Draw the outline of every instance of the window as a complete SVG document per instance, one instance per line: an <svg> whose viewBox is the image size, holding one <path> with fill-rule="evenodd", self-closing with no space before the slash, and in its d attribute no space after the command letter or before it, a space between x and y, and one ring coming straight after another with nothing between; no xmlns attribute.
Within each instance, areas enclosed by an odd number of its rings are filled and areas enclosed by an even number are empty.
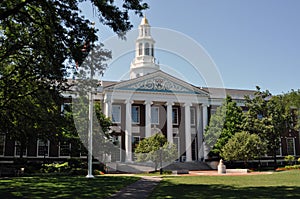
<svg viewBox="0 0 300 199"><path fill-rule="evenodd" d="M37 150L38 153L37 156L44 157L48 157L49 155L49 141L44 141L40 139L38 139L37 144L38 147Z"/></svg>
<svg viewBox="0 0 300 199"><path fill-rule="evenodd" d="M112 105L112 122L115 123L121 123L121 106L119 105Z"/></svg>
<svg viewBox="0 0 300 199"><path fill-rule="evenodd" d="M132 117L132 123L139 124L140 122L140 107L138 106L132 106L132 113L131 111Z"/></svg>
<svg viewBox="0 0 300 199"><path fill-rule="evenodd" d="M151 107L151 124L159 124L159 107Z"/></svg>
<svg viewBox="0 0 300 199"><path fill-rule="evenodd" d="M15 156L20 157L21 155L21 143L19 141L15 141ZM27 147L25 146L24 145L23 152L22 156L26 156L27 154Z"/></svg>
<svg viewBox="0 0 300 199"><path fill-rule="evenodd" d="M294 138L286 138L287 148L287 154L290 155L295 155L295 147Z"/></svg>
<svg viewBox="0 0 300 199"><path fill-rule="evenodd" d="M149 43L146 43L145 46L145 55L150 55L150 47Z"/></svg>
<svg viewBox="0 0 300 199"><path fill-rule="evenodd" d="M87 149L86 148L82 143L80 146L80 157L87 157L88 153Z"/></svg>
<svg viewBox="0 0 300 199"><path fill-rule="evenodd" d="M139 56L142 55L142 43L139 43L139 49L138 47L139 52L138 50L139 53Z"/></svg>
<svg viewBox="0 0 300 199"><path fill-rule="evenodd" d="M195 116L196 113L195 108L191 107L190 110L190 119L191 125L195 125L196 123L196 114Z"/></svg>
<svg viewBox="0 0 300 199"><path fill-rule="evenodd" d="M70 143L66 141L62 141L61 143L60 141L59 148L59 156L62 156L60 157L65 156L65 157L68 156L66 157L70 156L71 148L71 143Z"/></svg>
<svg viewBox="0 0 300 199"><path fill-rule="evenodd" d="M4 156L5 152L5 135L0 135L0 156Z"/></svg>
<svg viewBox="0 0 300 199"><path fill-rule="evenodd" d="M172 111L172 122L174 125L178 125L178 108L173 108Z"/></svg>
<svg viewBox="0 0 300 199"><path fill-rule="evenodd" d="M279 147L276 151L276 156L282 156L282 152L281 143L280 145L280 149Z"/></svg>

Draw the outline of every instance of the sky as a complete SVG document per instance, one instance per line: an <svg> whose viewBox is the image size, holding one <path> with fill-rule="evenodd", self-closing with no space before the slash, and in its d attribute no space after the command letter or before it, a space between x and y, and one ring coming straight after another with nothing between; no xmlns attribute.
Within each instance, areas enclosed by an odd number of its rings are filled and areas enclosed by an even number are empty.
<svg viewBox="0 0 300 199"><path fill-rule="evenodd" d="M175 40L164 47L168 48L172 45L171 50L158 47L155 57L160 61L161 69L177 77L197 86L220 86L209 83L208 78L221 78L224 87L238 89L255 89L256 86L260 86L262 90L268 90L273 94L287 93L292 89L300 89L300 0L193 0L185 1L173 0L153 1L147 0L150 7L145 13L153 30L152 36L156 41L156 46L169 39L158 34L168 30ZM120 39L107 26L102 26L93 13L91 5L81 5L85 15L97 24L95 25L99 30L98 35L101 41L109 47L112 41L121 43L112 48L113 57L102 80L113 80L117 81L127 79L130 64L134 57L134 42L136 31L142 19L132 14L130 18L135 30L128 33L129 37L125 42ZM130 49L124 54L118 54L114 58L114 51L125 43ZM203 50L188 49L190 45L185 45L182 41L192 42ZM188 53L187 55L175 54L181 50ZM191 61L195 56L200 60L195 62ZM207 77L210 72L216 75ZM210 59L210 63L203 60Z"/></svg>

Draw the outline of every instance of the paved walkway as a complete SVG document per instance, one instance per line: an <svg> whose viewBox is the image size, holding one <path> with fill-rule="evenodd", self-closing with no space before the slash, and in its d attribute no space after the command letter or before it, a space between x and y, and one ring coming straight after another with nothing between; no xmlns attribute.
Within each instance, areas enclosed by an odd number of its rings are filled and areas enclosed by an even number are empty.
<svg viewBox="0 0 300 199"><path fill-rule="evenodd" d="M147 198L155 187L156 186L157 186L162 179L163 178L161 178L157 176L144 176L144 177L136 182L124 188L109 198L110 199L143 199Z"/></svg>

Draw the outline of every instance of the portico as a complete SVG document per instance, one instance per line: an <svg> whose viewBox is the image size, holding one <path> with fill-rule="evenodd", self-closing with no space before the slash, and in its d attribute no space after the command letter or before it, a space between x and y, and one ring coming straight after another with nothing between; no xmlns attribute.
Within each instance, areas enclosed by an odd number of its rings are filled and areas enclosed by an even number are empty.
<svg viewBox="0 0 300 199"><path fill-rule="evenodd" d="M149 137L154 134L160 132L164 134L170 143L174 143L178 148L178 160L183 161L194 161L203 160L204 156L203 148L203 132L208 120L207 107L209 100L209 96L207 92L184 81L174 77L160 70L160 66L156 63L154 55L154 46L155 42L151 35L151 29L147 19L144 17L140 25L138 38L136 40L136 53L130 67L130 79L103 88L103 109L105 114L112 119L114 132L120 137L121 149L125 151L122 153L119 161L129 162L134 161L134 150L137 144L141 139Z"/></svg>

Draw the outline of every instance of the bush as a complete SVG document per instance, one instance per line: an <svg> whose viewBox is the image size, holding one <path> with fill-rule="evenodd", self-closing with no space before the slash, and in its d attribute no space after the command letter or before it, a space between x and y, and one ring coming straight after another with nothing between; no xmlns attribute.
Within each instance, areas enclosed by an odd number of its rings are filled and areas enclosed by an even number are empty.
<svg viewBox="0 0 300 199"><path fill-rule="evenodd" d="M284 160L287 162L288 162L289 165L292 165L293 160L294 162L295 157L291 155L287 155L289 156L285 156Z"/></svg>
<svg viewBox="0 0 300 199"><path fill-rule="evenodd" d="M300 165L293 165L291 166L285 166L285 169L290 170L296 169L300 169Z"/></svg>
<svg viewBox="0 0 300 199"><path fill-rule="evenodd" d="M163 174L168 175L172 174L172 171L170 170L163 170Z"/></svg>
<svg viewBox="0 0 300 199"><path fill-rule="evenodd" d="M43 164L42 167L41 172L46 173L65 173L71 171L71 167L69 166L68 162L63 162L65 163L59 163Z"/></svg>

